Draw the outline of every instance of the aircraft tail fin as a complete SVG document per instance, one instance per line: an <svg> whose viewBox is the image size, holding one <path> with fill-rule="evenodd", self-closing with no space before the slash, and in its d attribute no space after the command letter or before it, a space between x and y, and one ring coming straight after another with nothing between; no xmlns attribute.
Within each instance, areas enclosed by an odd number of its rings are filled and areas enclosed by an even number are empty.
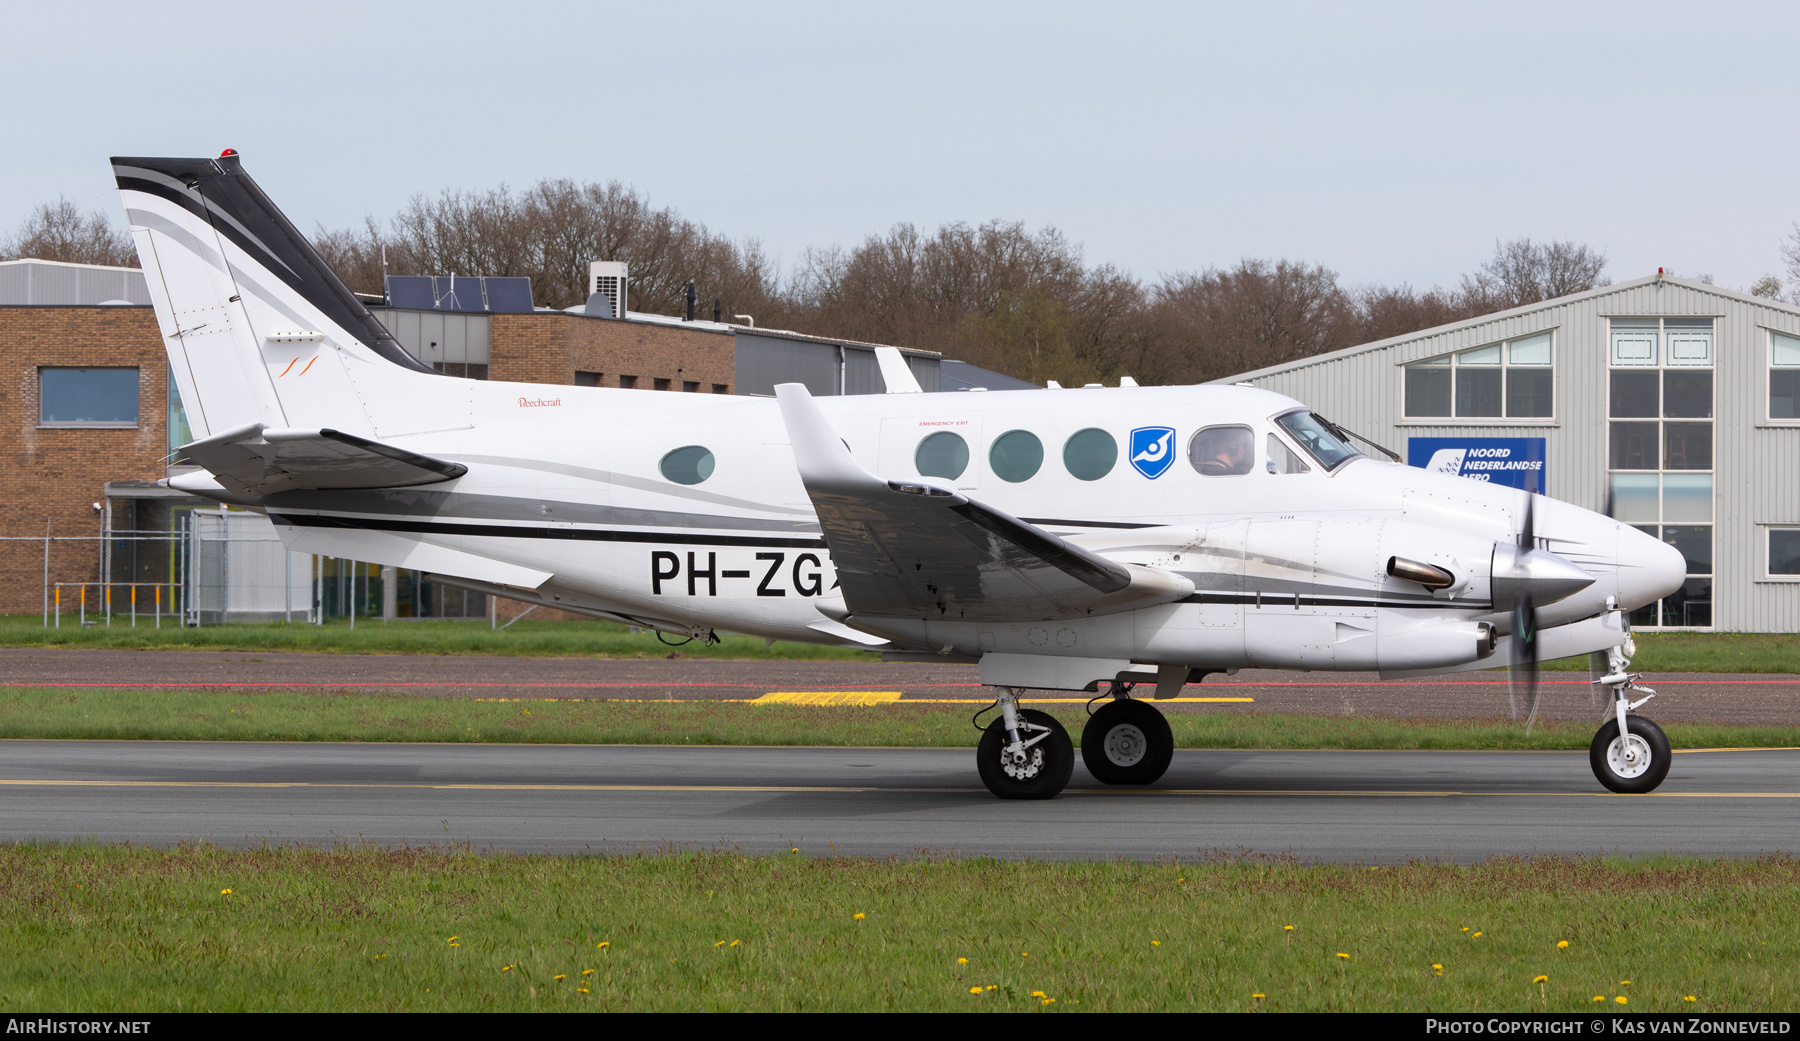
<svg viewBox="0 0 1800 1041"><path fill-rule="evenodd" d="M364 402L392 391L395 379L425 378L436 373L408 355L241 167L237 154L229 150L217 159L115 157L111 160L190 427L199 440L253 422L273 428L329 427L367 433L374 427Z"/></svg>

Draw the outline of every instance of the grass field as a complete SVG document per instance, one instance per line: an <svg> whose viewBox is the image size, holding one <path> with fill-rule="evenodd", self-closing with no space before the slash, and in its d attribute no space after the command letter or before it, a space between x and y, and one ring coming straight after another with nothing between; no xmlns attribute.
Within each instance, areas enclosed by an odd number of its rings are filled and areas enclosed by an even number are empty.
<svg viewBox="0 0 1800 1041"><path fill-rule="evenodd" d="M707 658L801 660L879 660L869 651L781 641L769 646L761 638L721 632L721 643L687 642L671 647L651 632L631 633L626 625L602 621L541 621L526 617L504 630L490 629L488 621L436 621L383 623L364 619L354 629L340 619L321 626L302 623L247 623L181 629L166 620L159 630L142 618L134 629L127 619L115 616L112 625L77 626L66 614L61 628L45 629L40 616L0 616L0 646L231 651L278 651L323 653L638 658Z"/></svg>
<svg viewBox="0 0 1800 1041"><path fill-rule="evenodd" d="M527 617L504 631L491 631L486 621L381 622L364 620L353 630L342 620L323 626L284 623L238 624L182 629L169 624L155 630L144 619L133 629L127 619L115 617L112 626L79 627L67 616L61 629L45 629L38 615L0 616L0 646L349 653L599 657L700 657L709 658L878 660L871 652L784 641L767 647L761 638L721 633L721 644L687 643L675 648L662 644L652 632L630 633L625 625L600 621L538 621ZM1800 634L1639 633L1635 670L1654 672L1800 673ZM1586 671L1586 658L1547 663L1545 669Z"/></svg>
<svg viewBox="0 0 1800 1041"><path fill-rule="evenodd" d="M386 695L264 694L0 687L0 739L272 740L302 741L972 747L978 737L969 720L976 706L890 704L864 707L783 705L707 702L548 701L498 702ZM1267 749L1479 748L1586 749L1593 735L1594 723L1540 723L1528 738L1517 723L1257 715L1219 710L1168 712L1178 747ZM1800 728L1669 724L1666 729L1675 748L1800 746ZM1086 717L1080 705L1050 706L1075 736Z"/></svg>
<svg viewBox="0 0 1800 1041"><path fill-rule="evenodd" d="M933 858L881 861L721 853L555 858L448 851L0 846L0 1005L9 1010L777 1010L1099 1011L1182 1010L1768 1011L1794 1008L1800 921L1800 863L1790 858L1719 862L1554 860L1387 867L1306 866L1275 860L1153 864L1005 862Z"/></svg>

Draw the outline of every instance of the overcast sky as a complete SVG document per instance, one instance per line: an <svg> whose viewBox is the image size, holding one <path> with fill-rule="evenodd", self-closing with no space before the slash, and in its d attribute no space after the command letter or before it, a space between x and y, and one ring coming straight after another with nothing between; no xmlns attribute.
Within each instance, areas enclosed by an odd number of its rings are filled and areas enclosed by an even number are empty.
<svg viewBox="0 0 1800 1041"><path fill-rule="evenodd" d="M1147 278L1262 256L1329 264L1352 282L1450 283L1491 255L1496 237L1570 238L1605 250L1615 281L1669 269L1741 288L1782 266L1777 246L1800 214L1800 139L1793 127L1800 4L1429 4L829 3L429 3L147 4L9 5L0 50L10 85L0 174L0 235L59 192L123 218L104 163L109 155L208 155L235 146L252 174L303 230L391 216L412 194L560 177L622 181L731 237L756 237L786 265L807 245L850 244L897 223L1005 218L1058 226L1087 253Z"/></svg>

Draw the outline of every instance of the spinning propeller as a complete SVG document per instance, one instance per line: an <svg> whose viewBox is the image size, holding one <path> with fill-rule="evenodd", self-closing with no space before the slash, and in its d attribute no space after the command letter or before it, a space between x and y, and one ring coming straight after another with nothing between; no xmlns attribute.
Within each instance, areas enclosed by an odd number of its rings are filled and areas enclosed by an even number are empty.
<svg viewBox="0 0 1800 1041"><path fill-rule="evenodd" d="M1524 694L1528 703L1527 735L1532 730L1539 711L1540 697L1539 668L1542 652L1538 622L1539 608L1563 599L1593 583L1594 578L1568 560L1535 546L1535 494L1528 491L1522 522L1514 544L1495 543L1492 584L1494 606L1509 611L1512 640L1509 684L1512 718L1517 719L1520 694Z"/></svg>

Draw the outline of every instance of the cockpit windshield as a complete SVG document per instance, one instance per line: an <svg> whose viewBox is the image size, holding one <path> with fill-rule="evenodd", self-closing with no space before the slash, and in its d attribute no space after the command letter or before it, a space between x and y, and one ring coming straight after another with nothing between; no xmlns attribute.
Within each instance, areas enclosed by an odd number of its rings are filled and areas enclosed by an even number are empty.
<svg viewBox="0 0 1800 1041"><path fill-rule="evenodd" d="M1295 441L1327 471L1335 470L1339 465L1363 454L1342 441L1321 419L1306 411L1294 411L1278 417L1274 421L1293 437Z"/></svg>

